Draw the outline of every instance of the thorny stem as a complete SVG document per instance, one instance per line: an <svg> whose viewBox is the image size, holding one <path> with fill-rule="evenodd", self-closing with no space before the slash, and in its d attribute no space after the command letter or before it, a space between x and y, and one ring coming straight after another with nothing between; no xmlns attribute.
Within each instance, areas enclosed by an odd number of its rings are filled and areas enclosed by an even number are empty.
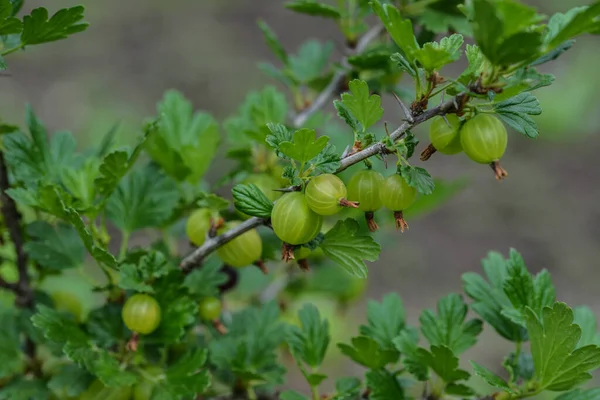
<svg viewBox="0 0 600 400"><path fill-rule="evenodd" d="M15 249L17 266L19 278L17 284L9 284L3 280L0 282L0 286L13 290L17 296L16 303L19 307L33 309L34 305L33 291L30 284L30 278L28 272L28 257L24 250L24 241L21 224L22 218L14 200L5 193L10 187L8 176L8 170L5 161L3 152L0 152L0 195L1 211L10 237ZM25 338L24 351L34 364L36 363L35 359L36 347L34 342L28 337Z"/></svg>

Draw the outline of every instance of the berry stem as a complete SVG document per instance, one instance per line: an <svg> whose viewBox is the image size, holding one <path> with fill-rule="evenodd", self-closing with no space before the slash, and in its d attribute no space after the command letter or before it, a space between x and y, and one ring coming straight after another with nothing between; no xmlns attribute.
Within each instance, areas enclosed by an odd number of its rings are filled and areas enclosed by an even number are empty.
<svg viewBox="0 0 600 400"><path fill-rule="evenodd" d="M134 332L131 337L129 341L127 342L126 347L127 350L132 352L136 352L138 348L139 340L139 334L136 332Z"/></svg>
<svg viewBox="0 0 600 400"><path fill-rule="evenodd" d="M508 176L508 172L503 168L501 166L499 162L500 161L493 161L495 162L490 163L490 165L495 174L496 179L498 180L502 180Z"/></svg>
<svg viewBox="0 0 600 400"><path fill-rule="evenodd" d="M365 216L367 224L368 227L371 232L374 232L378 230L380 228L374 219L374 212L370 211L369 212L365 212Z"/></svg>
<svg viewBox="0 0 600 400"><path fill-rule="evenodd" d="M267 275L269 272L263 260L259 260L254 263L254 265L257 267L263 272L263 274Z"/></svg>
<svg viewBox="0 0 600 400"><path fill-rule="evenodd" d="M429 144L429 146L421 152L420 159L422 161L427 161L433 154L437 152L437 149L432 145L434 144Z"/></svg>
<svg viewBox="0 0 600 400"><path fill-rule="evenodd" d="M223 335L227 334L228 331L224 324L219 320L217 319L211 322L219 334Z"/></svg>
<svg viewBox="0 0 600 400"><path fill-rule="evenodd" d="M343 207L354 208L358 208L360 203L355 201L350 201L344 198L343 198L339 200L339 205Z"/></svg>
<svg viewBox="0 0 600 400"><path fill-rule="evenodd" d="M302 260L297 260L297 262L301 270L307 272L310 270L309 264L307 259L300 259Z"/></svg>
<svg viewBox="0 0 600 400"><path fill-rule="evenodd" d="M401 211L395 211L394 214L395 222L397 231L399 228L403 234L405 229L409 230L409 227L403 216L403 212Z"/></svg>
<svg viewBox="0 0 600 400"><path fill-rule="evenodd" d="M282 247L282 259L284 262L288 262L295 259L294 254L294 246L287 243L283 242Z"/></svg>

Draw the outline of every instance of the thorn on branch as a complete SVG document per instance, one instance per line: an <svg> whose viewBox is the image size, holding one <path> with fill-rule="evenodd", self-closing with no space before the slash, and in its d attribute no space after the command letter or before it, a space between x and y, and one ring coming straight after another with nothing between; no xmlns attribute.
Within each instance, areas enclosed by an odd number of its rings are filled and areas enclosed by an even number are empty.
<svg viewBox="0 0 600 400"><path fill-rule="evenodd" d="M405 115L407 121L412 124L414 121L412 114L396 93L392 91L392 93L402 109L402 110Z"/></svg>

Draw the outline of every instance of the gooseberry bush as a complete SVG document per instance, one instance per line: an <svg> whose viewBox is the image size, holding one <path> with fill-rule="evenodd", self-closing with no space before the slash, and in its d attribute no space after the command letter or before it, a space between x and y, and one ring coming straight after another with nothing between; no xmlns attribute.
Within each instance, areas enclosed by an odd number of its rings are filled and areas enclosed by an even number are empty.
<svg viewBox="0 0 600 400"><path fill-rule="evenodd" d="M50 134L30 106L21 127L13 116L4 116L0 129L1 242L0 297L0 399L23 400L60 399L283 399L379 400L424 399L520 399L549 393L561 400L599 400L600 389L586 386L600 363L600 337L593 312L586 306L571 307L559 302L549 272L530 273L518 251L490 252L482 261L483 271L463 274L463 292L442 296L435 310L423 310L417 326L409 326L400 296L396 292L368 302L364 323L353 327L335 315L363 295L368 263L377 260L384 244L401 241L414 217L438 207L464 187L464 182L433 178L424 166L464 155L475 163L488 166L499 181L508 176L500 163L510 137L536 138L539 133L533 117L542 111L534 92L555 80L536 68L563 55L581 34L600 34L600 1L546 17L516 0L340 0L332 4L311 0L293 0L284 7L315 18L315 23L336 24L347 48L341 61L331 62L333 43L309 39L292 55L265 21L257 23L277 62L258 66L278 83L248 94L235 114L220 122L204 111L196 111L180 92L170 89L158 103L156 115L142 122L140 138L133 147L116 147L114 128L95 146L79 151L72 133L61 131ZM43 7L26 12L22 0L0 0L0 68L7 69L7 55L85 31L84 7L76 6L50 13ZM512 351L495 366L470 362L464 353L475 346L483 328L512 343ZM337 352L359 367L355 376L328 376L322 365ZM220 149L232 163L211 182L205 178ZM304 390L291 391L285 380L294 372L305 378ZM383 123L382 95L397 100ZM414 127L429 123L429 137L412 133ZM130 246L131 238L145 239L145 245ZM345 340L338 340L342 331L353 332ZM448 75L446 65L462 72ZM402 262L394 266L402 276Z"/></svg>

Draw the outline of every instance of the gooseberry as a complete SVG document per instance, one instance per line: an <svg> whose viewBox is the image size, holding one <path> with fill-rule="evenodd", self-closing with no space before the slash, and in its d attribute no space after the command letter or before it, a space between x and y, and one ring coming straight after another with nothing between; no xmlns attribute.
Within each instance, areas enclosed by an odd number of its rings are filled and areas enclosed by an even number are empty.
<svg viewBox="0 0 600 400"><path fill-rule="evenodd" d="M448 114L445 119L440 116L434 118L431 123L429 137L434 148L441 153L448 155L456 154L462 151L461 141L459 133L461 122L459 118L454 114Z"/></svg>
<svg viewBox="0 0 600 400"><path fill-rule="evenodd" d="M320 231L323 220L322 216L312 211L307 202L305 195L299 192L290 192L282 196L274 205L271 215L271 221L273 229L276 235L284 242L291 245L298 245L306 243L310 241L316 237Z"/></svg>
<svg viewBox="0 0 600 400"><path fill-rule="evenodd" d="M59 311L67 312L71 314L75 317L78 322L82 322L83 310L81 300L75 295L69 292L63 291L56 291L50 294L50 295L54 303L55 309Z"/></svg>
<svg viewBox="0 0 600 400"><path fill-rule="evenodd" d="M217 253L224 263L233 267L243 267L251 264L259 260L262 255L262 240L255 228L244 233L218 248ZM226 223L218 232L219 234L235 227L241 223L240 221L231 221Z"/></svg>
<svg viewBox="0 0 600 400"><path fill-rule="evenodd" d="M334 214L338 212L344 207L349 207L358 208L358 203L346 200L347 192L346 187L342 180L333 174L322 174L312 179L307 186L305 192L305 196L307 203L311 210L320 215L326 216Z"/></svg>
<svg viewBox="0 0 600 400"><path fill-rule="evenodd" d="M222 303L218 298L214 297L206 297L201 300L199 304L199 310L200 318L205 321L212 321L216 320L220 317L222 309Z"/></svg>
<svg viewBox="0 0 600 400"><path fill-rule="evenodd" d="M465 153L472 160L481 164L490 164L496 175L496 179L501 179L507 175L505 170L500 167L499 162L500 158L504 155L507 145L508 136L506 129L501 121L495 116L488 114L478 114L463 125L460 131L461 144Z"/></svg>
<svg viewBox="0 0 600 400"><path fill-rule="evenodd" d="M394 215L396 223L396 228L405 231L403 230L409 227L403 217L403 211L414 203L417 193L416 189L410 186L402 176L398 174L394 174L386 178L380 192L381 201L385 207L394 212Z"/></svg>
<svg viewBox="0 0 600 400"><path fill-rule="evenodd" d="M138 293L130 297L126 302L122 310L122 318L128 329L136 333L143 334L149 334L156 330L160 323L161 317L161 311L160 306L154 298L146 294L142 294Z"/></svg>
<svg viewBox="0 0 600 400"><path fill-rule="evenodd" d="M197 246L201 246L205 241L208 233L211 227L211 219L212 213L209 209L203 208L194 211L188 218L186 224L186 234L188 238L193 244Z"/></svg>
<svg viewBox="0 0 600 400"><path fill-rule="evenodd" d="M373 212L379 209L382 205L380 197L380 189L384 182L384 177L378 172L371 169L367 169L358 172L351 178L348 184L348 197L359 202L359 210L364 211L368 226L371 231L376 231L378 227L375 221Z"/></svg>

